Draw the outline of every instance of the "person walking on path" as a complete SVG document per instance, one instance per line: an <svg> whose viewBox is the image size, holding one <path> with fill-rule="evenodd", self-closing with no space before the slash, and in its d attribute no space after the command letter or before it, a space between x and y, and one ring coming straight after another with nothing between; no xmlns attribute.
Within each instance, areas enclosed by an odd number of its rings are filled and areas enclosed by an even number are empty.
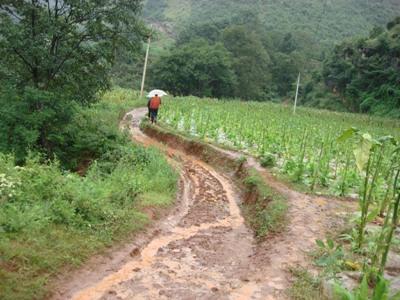
<svg viewBox="0 0 400 300"><path fill-rule="evenodd" d="M149 105L150 115L150 119L152 124L157 123L158 110L161 104L161 98L157 95L159 94L155 94L155 96L150 99Z"/></svg>

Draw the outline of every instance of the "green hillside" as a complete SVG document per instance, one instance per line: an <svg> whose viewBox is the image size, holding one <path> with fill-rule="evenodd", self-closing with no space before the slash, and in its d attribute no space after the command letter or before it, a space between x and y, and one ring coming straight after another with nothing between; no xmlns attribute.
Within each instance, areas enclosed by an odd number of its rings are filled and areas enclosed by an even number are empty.
<svg viewBox="0 0 400 300"><path fill-rule="evenodd" d="M287 102L293 100L297 75L301 72L300 104L338 110L371 113L398 117L397 72L398 32L391 33L390 25L400 13L400 2L396 0L303 0L293 1L251 0L247 1L233 0L147 0L144 4L143 14L145 18L159 33L152 47L149 80L151 87L161 87L177 95L188 95L237 98L244 100ZM365 53L365 48L371 49L369 43L380 41L378 51ZM354 50L351 58L346 52L349 47ZM340 69L335 65L339 62L344 62ZM393 46L386 47L386 42Z"/></svg>
<svg viewBox="0 0 400 300"><path fill-rule="evenodd" d="M234 19L243 18L246 14L248 18L258 18L261 24L267 29L277 31L306 31L316 38L320 42L326 44L340 41L344 38L356 35L365 35L376 25L383 26L400 12L400 2L396 0L383 0L379 1L363 0L278 0L251 0L247 1L237 0L146 0L144 7L145 17L151 22L171 28L173 33L180 32L184 27L206 23L218 23L229 22Z"/></svg>
<svg viewBox="0 0 400 300"><path fill-rule="evenodd" d="M400 63L400 17L387 24L387 29L377 29L371 32L369 36L358 39L348 40L336 46L332 54L328 56L323 65L322 77L316 77L313 82L307 84L307 94L304 99L308 105L326 107L327 98L329 101L329 105L342 106L350 111L356 112L371 113L379 115L400 118L400 91L399 87L400 77L399 67ZM319 88L322 82L323 89Z"/></svg>

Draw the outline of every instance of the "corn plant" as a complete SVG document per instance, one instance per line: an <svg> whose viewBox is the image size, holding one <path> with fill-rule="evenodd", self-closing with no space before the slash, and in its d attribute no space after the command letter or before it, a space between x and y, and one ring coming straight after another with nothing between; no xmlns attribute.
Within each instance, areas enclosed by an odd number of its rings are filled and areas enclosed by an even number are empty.
<svg viewBox="0 0 400 300"><path fill-rule="evenodd" d="M379 277L376 286L370 294L368 283L368 276L365 275L362 280L360 286L353 291L350 291L338 284L335 284L334 289L335 294L337 299L344 300L400 300L400 293L393 296L389 296L390 292L390 284L383 277Z"/></svg>
<svg viewBox="0 0 400 300"><path fill-rule="evenodd" d="M361 176L363 176L363 183L361 187L361 196L359 200L361 215L359 224L358 239L358 249L361 250L364 240L365 228L368 222L376 218L380 210L376 209L371 212L369 210L373 200L374 191L377 187L377 180L381 173L383 158L385 151L385 147L389 142L393 142L394 138L390 136L382 137L378 139L373 139L371 135L367 133L363 133L354 127L344 132L337 141L342 142L352 138L354 145L354 153L356 164Z"/></svg>
<svg viewBox="0 0 400 300"><path fill-rule="evenodd" d="M383 253L379 270L379 274L383 274L386 264L389 251L392 243L393 235L398 225L399 221L400 196L400 182L399 184L400 169L397 169L396 176L394 181L394 185L393 194L394 202L389 206L389 210L386 217L385 221L385 225L382 230L382 234L387 236L383 238L384 242L381 248L383 249ZM390 226L388 221L391 216L391 221ZM379 244L378 245L378 254L380 249Z"/></svg>

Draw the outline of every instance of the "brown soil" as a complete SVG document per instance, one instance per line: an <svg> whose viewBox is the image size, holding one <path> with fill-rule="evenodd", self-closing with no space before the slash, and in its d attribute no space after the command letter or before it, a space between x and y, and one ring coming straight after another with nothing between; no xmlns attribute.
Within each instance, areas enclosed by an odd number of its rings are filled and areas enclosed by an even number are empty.
<svg viewBox="0 0 400 300"><path fill-rule="evenodd" d="M288 267L304 266L309 268L310 264L306 253L313 249L317 238L323 238L328 231L339 222L345 209L343 203L336 200L308 196L291 190L274 178L253 159L249 158L246 166L256 168L270 186L287 197L290 208L288 214L288 229L280 235L272 237L261 243L255 243L251 230L246 226L239 208L241 194L231 179L232 172L236 166L236 161L240 154L211 146L186 140L155 129L145 131L168 145L162 144L139 131L139 120L145 115L146 109L138 109L128 114L123 125L128 125L128 129L135 140L147 146L154 146L164 150L171 162L181 169L181 187L178 197L178 205L175 211L147 233L107 259L99 266L91 264L80 274L75 274L71 280L61 286L54 299L246 299L286 299L291 280ZM218 171L203 161L212 162L216 167L221 166Z"/></svg>

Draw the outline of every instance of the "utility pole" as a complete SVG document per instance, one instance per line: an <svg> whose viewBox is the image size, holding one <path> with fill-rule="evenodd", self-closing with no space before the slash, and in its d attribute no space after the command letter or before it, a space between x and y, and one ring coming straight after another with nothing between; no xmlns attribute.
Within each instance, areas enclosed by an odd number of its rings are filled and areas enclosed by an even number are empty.
<svg viewBox="0 0 400 300"><path fill-rule="evenodd" d="M141 87L140 97L144 96L143 95L145 82L147 66L148 62L149 52L151 40L151 33L148 38L148 41L146 53L144 66Z"/></svg>
<svg viewBox="0 0 400 300"><path fill-rule="evenodd" d="M294 109L293 113L296 114L297 103L298 99L298 95L300 83L300 74L299 72L298 78L296 92L295 98Z"/></svg>

